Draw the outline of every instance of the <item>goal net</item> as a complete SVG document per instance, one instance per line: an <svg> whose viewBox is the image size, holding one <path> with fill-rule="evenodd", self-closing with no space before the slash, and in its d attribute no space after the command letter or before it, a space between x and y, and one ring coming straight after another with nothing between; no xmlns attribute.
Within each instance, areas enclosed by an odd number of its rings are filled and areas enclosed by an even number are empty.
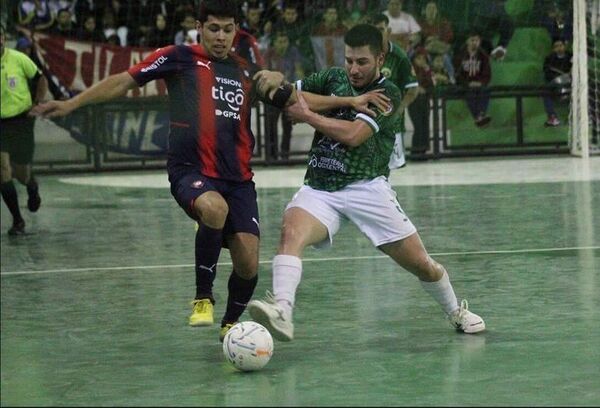
<svg viewBox="0 0 600 408"><path fill-rule="evenodd" d="M572 83L570 122L570 146L571 154L582 157L600 153L600 0L574 0L573 7L573 25L574 29Z"/></svg>

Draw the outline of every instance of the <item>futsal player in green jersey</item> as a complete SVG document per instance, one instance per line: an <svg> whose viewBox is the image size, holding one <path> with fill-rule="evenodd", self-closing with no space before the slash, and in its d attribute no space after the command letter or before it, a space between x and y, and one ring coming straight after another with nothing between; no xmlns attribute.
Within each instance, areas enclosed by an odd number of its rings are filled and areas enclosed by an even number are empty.
<svg viewBox="0 0 600 408"><path fill-rule="evenodd" d="M34 151L34 118L28 114L35 103L40 102L47 92L47 81L33 61L26 55L18 51L6 48L4 28L0 28L1 81L0 85L1 95L0 106L1 114L0 125L1 129L0 140L0 187L2 197L13 218L13 223L7 234L12 236L25 234L25 222L20 211L17 192L13 182L13 174L18 181L27 187L28 198L27 207L32 212L36 212L41 204L38 185L31 173L31 167ZM34 99L32 99L29 82L37 81Z"/></svg>
<svg viewBox="0 0 600 408"><path fill-rule="evenodd" d="M388 160L393 149L399 118L400 90L380 73L384 57L382 50L382 35L373 25L358 24L345 34L345 68L330 68L311 75L296 84L296 102L285 110L295 122L305 122L316 129L310 153L304 183L285 209L278 253L273 260L273 293L268 292L265 300L252 300L248 305L248 311L255 320L265 326L275 338L284 341L292 341L294 334L292 319L296 291L300 283L302 272L301 254L307 246L324 247L331 245L343 219L349 219L371 240L372 244L389 256L399 265L417 276L423 287L440 305L455 328L466 333L476 333L485 329L484 321L477 315L469 311L466 299L459 304L445 268L429 256L414 226L403 211L387 178L389 174ZM381 88L392 104L374 117L345 108L331 110L321 115L310 110L302 95L302 90L323 95L352 96Z"/></svg>
<svg viewBox="0 0 600 408"><path fill-rule="evenodd" d="M389 26L389 19L385 14L381 13L372 18L371 23L382 33L384 60L381 73L401 90L403 96L398 108L400 119L393 152L390 157L389 165L390 169L396 169L404 166L406 162L404 151L403 135L405 131L404 116L405 110L418 97L418 82L411 63L405 51L396 44L390 41L391 30ZM415 145L415 141L413 137L413 148Z"/></svg>

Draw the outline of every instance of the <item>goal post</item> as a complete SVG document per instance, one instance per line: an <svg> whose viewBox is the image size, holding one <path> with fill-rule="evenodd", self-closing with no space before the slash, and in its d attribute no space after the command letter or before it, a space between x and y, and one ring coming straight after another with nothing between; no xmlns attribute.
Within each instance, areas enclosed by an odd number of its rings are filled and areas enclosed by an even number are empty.
<svg viewBox="0 0 600 408"><path fill-rule="evenodd" d="M585 158L598 153L600 126L600 81L599 62L600 54L599 50L600 0L573 0L573 56L571 102L569 137L571 155Z"/></svg>

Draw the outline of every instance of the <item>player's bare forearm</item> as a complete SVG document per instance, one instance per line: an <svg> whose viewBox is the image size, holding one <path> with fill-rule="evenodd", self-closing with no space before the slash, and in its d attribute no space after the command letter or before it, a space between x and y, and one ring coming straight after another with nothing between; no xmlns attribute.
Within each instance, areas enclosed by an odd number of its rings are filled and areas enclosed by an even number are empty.
<svg viewBox="0 0 600 408"><path fill-rule="evenodd" d="M417 97L419 93L418 91L418 87L416 85L415 87L409 88L402 99L400 105L399 104L399 109L401 112L405 110Z"/></svg>
<svg viewBox="0 0 600 408"><path fill-rule="evenodd" d="M363 143L372 135L373 131L366 123L361 120L349 121L330 118L321 115L317 113L313 113L307 118L306 122L320 132L334 140L348 146L353 147L359 146Z"/></svg>
<svg viewBox="0 0 600 408"><path fill-rule="evenodd" d="M373 133L372 129L362 120L351 121L328 118L312 111L309 107L304 97L304 92L298 90L296 96L298 101L285 109L289 118L297 122L306 122L314 128L332 139L345 145L353 147L358 146L370 137Z"/></svg>
<svg viewBox="0 0 600 408"><path fill-rule="evenodd" d="M112 75L108 77L79 94L70 100L72 104L73 109L77 109L86 105L108 101L125 95L129 89L133 88L138 85L128 72L123 72L123 73Z"/></svg>
<svg viewBox="0 0 600 408"><path fill-rule="evenodd" d="M37 104L42 102L48 90L48 82L45 76L41 75L37 83L37 85L35 95L35 101L33 101Z"/></svg>
<svg viewBox="0 0 600 408"><path fill-rule="evenodd" d="M377 114L373 108L383 111L387 111L390 101L389 97L384 94L382 89L378 89L358 96L350 97L321 95L303 91L302 94L309 108L314 112L324 112L336 109L345 108L349 107L359 112L375 117ZM288 102L287 106L294 104L298 100L295 88Z"/></svg>
<svg viewBox="0 0 600 408"><path fill-rule="evenodd" d="M113 75L108 77L72 98L64 101L50 101L35 107L32 111L32 115L38 115L50 118L64 116L77 109L86 105L96 103L107 101L125 95L129 89L136 87L138 85L127 71L122 73Z"/></svg>

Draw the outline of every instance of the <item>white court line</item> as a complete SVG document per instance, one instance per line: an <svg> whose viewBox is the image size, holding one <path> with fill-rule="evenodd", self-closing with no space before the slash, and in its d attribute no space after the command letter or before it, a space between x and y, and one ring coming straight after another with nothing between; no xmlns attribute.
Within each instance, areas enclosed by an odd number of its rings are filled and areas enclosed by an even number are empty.
<svg viewBox="0 0 600 408"><path fill-rule="evenodd" d="M0 277L20 275L45 274L79 272L106 271L132 270L149 269L165 269L188 268L195 266L192 264L174 264L170 265L123 266L107 267L77 268L29 271L23 271L1 272ZM600 246L584 246L582 247L544 248L506 250L472 251L456 252L431 253L430 256L458 256L473 255L496 254L516 254L523 253L552 252L582 250L593 250L600 249ZM302 259L303 263L310 262L324 262L350 260L358 260L379 259L388 258L388 255L372 255L370 256L344 257L316 258L312 258ZM232 265L230 261L217 264L220 266ZM272 261L260 261L260 264L270 264Z"/></svg>

